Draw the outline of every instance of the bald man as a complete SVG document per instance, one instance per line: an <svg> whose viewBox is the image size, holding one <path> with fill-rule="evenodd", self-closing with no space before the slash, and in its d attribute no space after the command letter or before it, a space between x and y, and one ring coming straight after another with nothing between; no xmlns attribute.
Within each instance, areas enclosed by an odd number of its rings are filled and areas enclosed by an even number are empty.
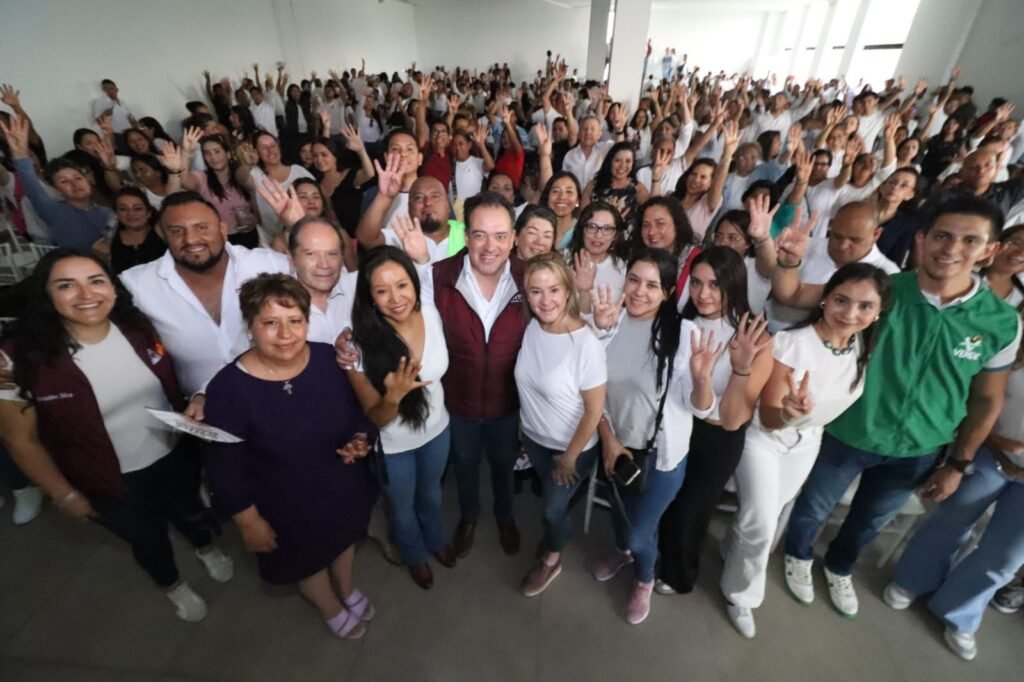
<svg viewBox="0 0 1024 682"><path fill-rule="evenodd" d="M873 203L857 201L842 206L831 221L828 236L825 240L811 239L805 226L788 227L778 239L788 241L792 250L801 254L800 260L794 261L781 256L772 278L772 299L768 305L769 328L773 333L802 321L810 310L820 304L824 284L843 265L859 262L871 264L890 274L899 273L899 268L878 250L876 243L881 234L877 208Z"/></svg>
<svg viewBox="0 0 1024 682"><path fill-rule="evenodd" d="M408 198L408 214L411 219L419 221L426 243L430 263L438 262L458 253L465 245L464 224L453 219L447 193L440 181L433 177L425 176L417 178L409 189ZM370 221L368 212L360 222L357 233L360 245L365 248L386 244L400 248L404 248L402 241L390 225L386 226L379 222Z"/></svg>
<svg viewBox="0 0 1024 682"><path fill-rule="evenodd" d="M1004 218L1008 215L1013 207L1024 200L1024 176L999 183L993 182L999 170L998 154L988 146L983 146L967 155L960 171L962 181L961 187L976 195L994 202L1002 210Z"/></svg>

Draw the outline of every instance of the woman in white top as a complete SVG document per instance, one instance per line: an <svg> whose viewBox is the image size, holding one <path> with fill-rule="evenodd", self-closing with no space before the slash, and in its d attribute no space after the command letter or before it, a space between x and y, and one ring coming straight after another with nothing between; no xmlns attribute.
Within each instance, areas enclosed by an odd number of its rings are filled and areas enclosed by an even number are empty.
<svg viewBox="0 0 1024 682"><path fill-rule="evenodd" d="M947 644L956 654L969 661L978 653L975 637L990 601L998 590L1013 579L1024 563L1024 526L1020 523L1024 509L1024 354L1019 352L1007 382L1004 407L984 445L964 472L964 477L955 492L938 506L913 536L897 566L893 581L884 592L885 601L892 609L906 609L916 597L930 593L928 607L946 626L944 637ZM960 560L956 560L964 540L993 503L994 510L975 549Z"/></svg>
<svg viewBox="0 0 1024 682"><path fill-rule="evenodd" d="M592 293L607 286L611 291L611 300L617 301L622 293L626 275L625 250L625 223L617 210L609 204L600 201L589 204L583 210L566 252L566 260L574 272L574 284L581 312L590 313L593 309Z"/></svg>
<svg viewBox="0 0 1024 682"><path fill-rule="evenodd" d="M759 315L764 311L771 289L771 280L777 261L774 242L770 237L772 219L781 204L770 210L770 196L752 196L748 201L749 210L731 210L724 214L713 231L713 243L717 246L725 246L734 250L742 257L747 273L747 300L752 314Z"/></svg>
<svg viewBox="0 0 1024 682"><path fill-rule="evenodd" d="M845 411L863 392L864 370L874 343L875 325L889 298L889 278L883 271L868 264L856 263L841 267L825 285L822 302L800 326L778 333L774 340L774 368L761 396L758 410L747 433L744 452L736 472L740 508L734 520L720 587L727 601L727 612L738 631L748 639L756 635L752 611L763 602L767 562L783 508L798 494L817 457L824 427Z"/></svg>
<svg viewBox="0 0 1024 682"><path fill-rule="evenodd" d="M580 318L573 287L572 273L558 253L534 256L527 266L523 280L531 322L527 327L515 367L515 376L521 405L520 414L525 450L542 481L544 501L542 556L524 579L521 588L524 595L530 597L540 594L561 572L560 556L567 539L569 528L568 507L574 492L595 466L599 453L597 427L603 412L607 377L605 352L594 333Z"/></svg>
<svg viewBox="0 0 1024 682"><path fill-rule="evenodd" d="M131 303L131 296L96 257L60 248L41 259L27 283L27 306L5 339L4 354L12 362L13 383L0 392L0 428L4 443L21 470L69 517L96 522L130 544L135 561L167 595L180 619L190 622L202 620L208 612L204 601L180 576L167 530L170 524L186 536L214 581L227 582L233 575L233 562L212 543L219 525L199 497L200 473L192 441L180 440L145 411L146 406L170 411L184 406L171 360L148 319Z"/></svg>
<svg viewBox="0 0 1024 682"><path fill-rule="evenodd" d="M681 323L675 305L676 261L668 252L660 249L642 249L631 258L624 295L612 297L608 287L602 288L595 323L599 328L612 330L607 344L608 384L604 417L599 424L604 470L612 481L620 456L639 462L651 457L642 491L626 491L616 497L612 507L616 550L595 563L591 572L599 582L610 580L619 570L632 562L635 579L626 614L627 621L636 625L647 618L658 555L658 525L664 511L677 494L685 476L693 415L707 416L714 406L710 373L723 347L711 333L700 333L692 322Z"/></svg>
<svg viewBox="0 0 1024 682"><path fill-rule="evenodd" d="M688 167L677 183L674 194L681 202L697 238L702 240L709 227L712 219L722 205L725 182L733 156L739 142L739 132L735 122L728 122L723 129L723 149L721 157L717 163L709 158L701 158Z"/></svg>
<svg viewBox="0 0 1024 682"><path fill-rule="evenodd" d="M440 316L432 305L421 306L419 279L411 259L401 248L380 245L364 253L358 277L352 313L353 340L361 348L361 363L348 373L355 392L369 419L381 429L380 442L386 474L385 489L394 507L393 529L395 541L415 583L425 590L433 585L433 575L427 559L431 552L445 567L455 566L456 556L446 539L442 516L442 476L447 462L450 438L449 423L441 380L448 367L448 354Z"/></svg>
<svg viewBox="0 0 1024 682"><path fill-rule="evenodd" d="M304 168L298 165L287 165L282 162L281 149L276 137L264 131L260 131L253 139L252 145L246 144L239 145L239 152L245 164L240 167L236 174L239 183L252 194L264 185L265 180L273 181L282 192L286 192L293 182L300 178L314 179L312 175ZM257 194L257 207L259 212L263 243L269 244L283 228L278 216L262 194Z"/></svg>
<svg viewBox="0 0 1024 682"><path fill-rule="evenodd" d="M743 451L747 424L751 420L758 397L771 371L771 339L765 332L766 320L752 315L746 297L746 271L741 257L729 247L715 246L702 252L694 259L688 282L690 296L682 311L682 317L729 345L729 352L716 360L711 376L712 391L719 401L711 413L694 420L687 475L679 494L662 519L659 532L661 559L657 591L662 594L689 593L694 589L700 570L700 557L710 522L722 492L735 471Z"/></svg>

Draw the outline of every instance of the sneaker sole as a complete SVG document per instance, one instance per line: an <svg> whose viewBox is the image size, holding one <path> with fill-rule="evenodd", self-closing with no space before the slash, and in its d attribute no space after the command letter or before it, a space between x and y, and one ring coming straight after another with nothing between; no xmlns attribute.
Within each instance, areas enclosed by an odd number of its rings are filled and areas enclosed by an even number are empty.
<svg viewBox="0 0 1024 682"><path fill-rule="evenodd" d="M852 620L857 616L857 611L851 614L842 610L830 599L830 602L833 608L838 614L847 619Z"/></svg>
<svg viewBox="0 0 1024 682"><path fill-rule="evenodd" d="M1003 606L995 602L990 602L991 607L1001 613L1009 615L1016 613L1020 611L1020 607L1009 607Z"/></svg>
<svg viewBox="0 0 1024 682"><path fill-rule="evenodd" d="M623 569L634 562L631 561L622 565L610 574L600 576L593 572L591 574L594 579L598 582L607 582L611 580Z"/></svg>
<svg viewBox="0 0 1024 682"><path fill-rule="evenodd" d="M795 591L791 587L786 582L787 592L794 601L803 606L808 607L812 605L814 601L813 596L810 601L805 601L798 596Z"/></svg>
<svg viewBox="0 0 1024 682"><path fill-rule="evenodd" d="M533 591L523 591L523 595L529 598L537 596L544 592L554 579L558 577L562 570L560 565L540 587Z"/></svg>
<svg viewBox="0 0 1024 682"><path fill-rule="evenodd" d="M943 637L948 648L956 655L963 660L968 661L972 661L977 655L977 648L972 652L964 652L957 646L952 638L948 633L944 632Z"/></svg>

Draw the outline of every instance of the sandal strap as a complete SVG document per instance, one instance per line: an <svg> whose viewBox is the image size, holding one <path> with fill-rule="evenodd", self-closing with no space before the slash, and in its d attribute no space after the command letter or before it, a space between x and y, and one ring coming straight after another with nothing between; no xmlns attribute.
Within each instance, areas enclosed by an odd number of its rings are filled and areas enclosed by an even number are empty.
<svg viewBox="0 0 1024 682"><path fill-rule="evenodd" d="M337 616L325 621L327 625L333 633L340 637L348 639L356 639L361 638L365 631L354 637L349 637L350 633L363 625L362 621L354 614L345 607Z"/></svg>
<svg viewBox="0 0 1024 682"><path fill-rule="evenodd" d="M361 620L368 620L373 617L374 613L373 607L368 597L358 589L354 589L349 598L343 600L345 607L357 617Z"/></svg>

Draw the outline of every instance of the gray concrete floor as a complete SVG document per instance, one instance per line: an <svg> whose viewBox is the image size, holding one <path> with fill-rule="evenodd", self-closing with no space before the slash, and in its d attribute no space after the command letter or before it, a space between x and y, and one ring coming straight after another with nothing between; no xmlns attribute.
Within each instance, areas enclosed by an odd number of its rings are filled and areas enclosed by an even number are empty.
<svg viewBox="0 0 1024 682"><path fill-rule="evenodd" d="M176 541L181 572L209 602L210 615L199 625L177 621L168 603L133 564L128 549L99 528L66 520L51 506L32 524L16 529L9 520L9 504L0 513L0 680L146 680L286 680L554 682L619 680L686 681L821 680L1020 680L1024 659L1024 617L989 611L979 635L980 657L970 664L957 659L943 645L941 624L919 604L902 613L888 609L879 596L889 573L865 562L856 574L862 610L854 621L838 616L829 603L823 577L817 572L818 598L810 608L799 605L785 592L779 555L773 557L764 606L756 612L758 637L749 642L732 630L716 587L721 565L714 544L708 543L700 588L689 596L653 597L651 617L640 626L629 626L623 617L630 581L627 570L605 585L592 580L587 565L611 545L607 513L598 510L589 536L582 535L582 503L575 510L574 537L565 555L563 573L542 596L528 600L516 592L539 537L540 505L527 490L517 498L526 551L510 559L502 554L490 519L480 524L475 551L452 571L435 564L435 588L426 593L415 586L404 570L387 564L371 544L360 549L356 561L357 582L373 599L379 612L362 642L334 639L294 590L265 588L233 527L227 529L221 545L236 559L236 579L224 586L210 581L182 542ZM445 500L451 525L458 519L450 480ZM729 517L718 518L713 532L720 538Z"/></svg>

